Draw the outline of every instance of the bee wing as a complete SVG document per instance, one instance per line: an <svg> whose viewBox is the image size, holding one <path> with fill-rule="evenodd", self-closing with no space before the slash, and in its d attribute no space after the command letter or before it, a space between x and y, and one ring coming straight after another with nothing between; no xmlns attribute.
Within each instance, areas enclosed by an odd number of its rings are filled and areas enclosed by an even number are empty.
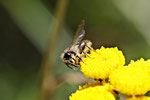
<svg viewBox="0 0 150 100"><path fill-rule="evenodd" d="M73 44L79 44L82 40L85 34L84 25L85 27L85 20L82 20L80 24L79 24L76 32L73 39Z"/></svg>

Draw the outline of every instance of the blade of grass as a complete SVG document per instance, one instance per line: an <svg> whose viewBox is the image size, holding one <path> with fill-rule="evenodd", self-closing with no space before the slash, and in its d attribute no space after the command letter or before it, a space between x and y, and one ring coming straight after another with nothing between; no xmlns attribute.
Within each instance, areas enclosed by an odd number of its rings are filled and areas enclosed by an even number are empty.
<svg viewBox="0 0 150 100"><path fill-rule="evenodd" d="M48 48L43 59L43 61L41 67L41 71L40 75L41 73L40 80L40 88L38 100L50 100L50 94L52 91L52 87L56 87L56 82L54 78L51 78L52 79L54 80L50 81L52 83L48 85L45 84L49 83L50 75L50 74L52 71L54 59L53 59L55 52L56 47L58 43L59 38L60 34L59 36L63 23L64 16L67 3L67 0L58 0L58 2L56 8L56 16L55 14L56 19L54 19L52 31L52 36L51 34L49 43Z"/></svg>

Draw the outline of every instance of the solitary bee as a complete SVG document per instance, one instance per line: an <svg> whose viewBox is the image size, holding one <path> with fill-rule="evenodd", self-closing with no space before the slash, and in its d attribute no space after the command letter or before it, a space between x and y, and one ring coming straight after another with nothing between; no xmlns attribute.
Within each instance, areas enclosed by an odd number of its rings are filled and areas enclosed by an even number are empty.
<svg viewBox="0 0 150 100"><path fill-rule="evenodd" d="M78 27L76 32L75 33L72 44L67 48L65 49L61 56L61 57L63 61L69 68L74 69L74 68L70 66L74 66L80 68L80 64L81 60L83 63L83 60L86 56L90 49L94 49L91 47L92 44L93 43L88 40L84 40L82 41L83 38L85 34L84 25L85 27L85 22L86 21L82 20Z"/></svg>

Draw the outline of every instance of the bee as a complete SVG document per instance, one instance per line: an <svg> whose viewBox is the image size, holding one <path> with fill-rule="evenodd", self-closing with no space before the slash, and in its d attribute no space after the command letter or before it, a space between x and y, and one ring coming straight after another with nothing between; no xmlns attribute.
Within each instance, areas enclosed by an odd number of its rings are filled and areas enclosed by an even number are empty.
<svg viewBox="0 0 150 100"><path fill-rule="evenodd" d="M80 24L79 24L76 32L75 33L72 44L67 48L65 49L61 56L62 59L65 64L70 68L74 70L76 70L72 67L70 66L73 66L79 68L80 68L80 64L81 60L83 63L83 60L86 56L88 52L92 49L94 49L90 46L92 46L92 42L88 40L83 40L84 35L85 37L85 32L84 28L85 26L85 22L83 19Z"/></svg>

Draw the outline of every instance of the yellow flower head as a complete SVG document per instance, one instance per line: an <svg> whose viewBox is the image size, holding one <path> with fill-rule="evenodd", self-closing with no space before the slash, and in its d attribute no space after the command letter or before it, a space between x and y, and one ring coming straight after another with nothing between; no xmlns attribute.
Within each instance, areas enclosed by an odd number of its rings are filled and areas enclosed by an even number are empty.
<svg viewBox="0 0 150 100"><path fill-rule="evenodd" d="M109 78L110 80L110 82L115 89L120 92L124 94L131 95L142 95L146 93L146 92L150 90L150 75L148 71L149 70L146 70L143 64L144 64L142 60L141 64L139 59L137 62L133 62L133 61L127 66L121 67L116 70L111 74Z"/></svg>
<svg viewBox="0 0 150 100"><path fill-rule="evenodd" d="M103 79L108 78L108 77L112 71L113 71L119 67L119 66L123 66L125 63L125 59L123 54L121 50L120 52L117 47L113 48L107 48L101 47L101 48L96 50L96 51L91 50L91 53L83 60L84 61L80 63L81 65L81 70L86 77L88 77L96 79Z"/></svg>
<svg viewBox="0 0 150 100"><path fill-rule="evenodd" d="M132 97L125 99L128 100L150 100L150 97L146 96L140 96L138 97Z"/></svg>
<svg viewBox="0 0 150 100"><path fill-rule="evenodd" d="M101 86L99 85L93 86L94 84L92 86L92 83L90 83L90 86L87 86L87 84L82 88L80 87L79 86L80 90L78 90L69 97L70 100L115 100L115 98L113 94L109 91L109 85L108 84L105 86Z"/></svg>
<svg viewBox="0 0 150 100"><path fill-rule="evenodd" d="M127 66L136 67L140 67L144 70L145 70L149 71L150 74L150 61L150 60L145 61L142 57L140 60L135 61L131 60L130 64Z"/></svg>

